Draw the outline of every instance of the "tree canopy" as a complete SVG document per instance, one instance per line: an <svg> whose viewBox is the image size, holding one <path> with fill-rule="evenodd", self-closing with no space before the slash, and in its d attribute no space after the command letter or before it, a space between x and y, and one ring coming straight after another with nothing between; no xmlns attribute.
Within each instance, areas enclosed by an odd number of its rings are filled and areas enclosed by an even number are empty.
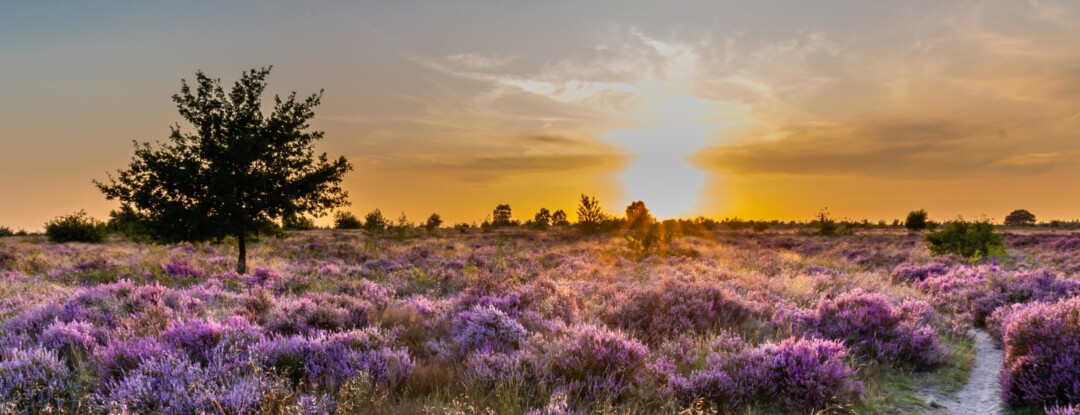
<svg viewBox="0 0 1080 415"><path fill-rule="evenodd" d="M191 125L191 131L182 130L179 124L173 126L166 143L135 143L135 155L128 168L109 178L108 183L94 182L108 199L120 201L122 212L136 219L152 239L164 242L223 240L227 236L236 237L239 250L237 272L246 273L246 238L273 231L279 220L305 214L321 217L327 210L347 204L347 193L339 187L343 177L352 167L344 157L331 161L325 153L315 156L313 144L324 137L324 132L311 130L309 123L321 99L322 91L298 100L295 91L284 98L275 95L272 111L264 115L262 97L271 68L247 70L227 93L218 79L213 79L198 70L194 89L184 79L179 93L172 96L182 118Z"/></svg>
<svg viewBox="0 0 1080 415"><path fill-rule="evenodd" d="M1005 225L1014 226L1031 226L1036 224L1036 218L1034 214L1024 209L1020 209L1013 211L1007 215L1004 221Z"/></svg>

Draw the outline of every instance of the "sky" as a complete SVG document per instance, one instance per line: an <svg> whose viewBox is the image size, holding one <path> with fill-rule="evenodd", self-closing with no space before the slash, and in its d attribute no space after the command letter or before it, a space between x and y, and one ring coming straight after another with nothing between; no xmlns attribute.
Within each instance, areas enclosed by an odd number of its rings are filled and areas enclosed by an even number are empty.
<svg viewBox="0 0 1080 415"><path fill-rule="evenodd" d="M448 223L482 221L497 204L510 203L516 219L529 219L541 206L573 213L581 193L597 196L606 210L617 214L632 200L643 200L657 216L806 220L825 207L837 218L900 219L910 210L927 208L932 219L981 218L1000 220L1012 209L1026 208L1042 219L1080 219L1080 192L1072 191L1080 171L1080 3L1065 1L721 1L457 2L96 1L0 2L0 225L35 230L54 217L82 209L101 219L114 207L90 182L129 164L134 142L166 140L170 126L182 121L170 96L199 69L229 85L245 70L273 64L268 91L279 94L325 92L312 126L327 133L316 149L348 158L356 168L344 179L353 212L360 214L378 208L388 216L420 220L437 211Z"/></svg>

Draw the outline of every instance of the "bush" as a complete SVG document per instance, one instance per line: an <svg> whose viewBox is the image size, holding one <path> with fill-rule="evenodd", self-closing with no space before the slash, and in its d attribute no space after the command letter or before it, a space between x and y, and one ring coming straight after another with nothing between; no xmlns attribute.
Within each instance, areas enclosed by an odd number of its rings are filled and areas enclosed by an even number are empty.
<svg viewBox="0 0 1080 415"><path fill-rule="evenodd" d="M717 327L726 328L738 326L746 321L752 312L742 303L713 284L670 280L665 283L631 291L628 296L617 300L618 306L607 315L606 321L610 324L633 331L642 336L666 336L689 331L701 333Z"/></svg>
<svg viewBox="0 0 1080 415"><path fill-rule="evenodd" d="M362 225L361 221L354 215L349 212L337 212L335 215L335 229L360 229Z"/></svg>
<svg viewBox="0 0 1080 415"><path fill-rule="evenodd" d="M436 213L432 213L428 218L423 225L425 229L430 231L439 228L443 223L443 219Z"/></svg>
<svg viewBox="0 0 1080 415"><path fill-rule="evenodd" d="M71 242L76 242L99 243L104 241L107 235L107 229L105 224L87 215L85 211L80 211L70 215L59 217L45 224L46 235L49 241L58 243Z"/></svg>
<svg viewBox="0 0 1080 415"><path fill-rule="evenodd" d="M905 228L912 231L916 231L926 229L928 219L928 215L926 211L922 209L915 211L910 211L904 224Z"/></svg>
<svg viewBox="0 0 1080 415"><path fill-rule="evenodd" d="M372 232L381 232L387 229L390 224L389 220L383 215L379 209L376 209L365 215L362 227L367 231Z"/></svg>
<svg viewBox="0 0 1080 415"><path fill-rule="evenodd" d="M1034 303L1012 313L1004 330L1005 358L1001 381L1003 398L1008 405L1015 408L1026 407L1040 408L1044 405L1080 405L1080 296L1054 303Z"/></svg>
<svg viewBox="0 0 1080 415"><path fill-rule="evenodd" d="M0 237L7 237L14 236L15 232L10 228L4 226L0 226Z"/></svg>
<svg viewBox="0 0 1080 415"><path fill-rule="evenodd" d="M940 230L926 235L925 240L928 248L932 255L954 254L962 257L976 259L982 257L999 257L1004 256L1003 240L1002 236L994 233L992 224L988 221L967 222L962 219L945 224Z"/></svg>
<svg viewBox="0 0 1080 415"><path fill-rule="evenodd" d="M72 398L73 380L72 373L54 352L39 348L34 348L29 350L15 349L4 351L0 359L0 402L11 405L23 413L60 413L65 410L66 402Z"/></svg>
<svg viewBox="0 0 1080 415"><path fill-rule="evenodd" d="M555 339L546 345L537 353L541 354L539 367L549 390L565 388L569 395L585 403L621 401L643 386L649 349L623 332L610 330L601 326L587 325L577 325L568 328Z"/></svg>
<svg viewBox="0 0 1080 415"><path fill-rule="evenodd" d="M939 343L936 331L929 325L934 313L933 309L924 302L912 300L899 304L884 295L856 291L820 301L815 313L795 315L792 323L812 336L842 341L854 352L868 358L918 370L930 370L945 362L946 356Z"/></svg>
<svg viewBox="0 0 1080 415"><path fill-rule="evenodd" d="M780 403L789 412L812 413L831 406L848 405L858 400L862 392L862 385L856 378L854 371L844 363L848 353L843 344L835 341L789 338L777 344L767 343L755 348L720 351L705 356L705 367L693 373L684 381L675 380L682 399L689 404L703 398L722 413L727 413L741 406L766 400Z"/></svg>

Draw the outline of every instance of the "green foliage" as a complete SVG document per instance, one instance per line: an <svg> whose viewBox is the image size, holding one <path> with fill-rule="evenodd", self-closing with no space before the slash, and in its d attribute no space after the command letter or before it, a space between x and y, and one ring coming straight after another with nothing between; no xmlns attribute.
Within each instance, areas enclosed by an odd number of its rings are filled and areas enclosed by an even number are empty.
<svg viewBox="0 0 1080 415"><path fill-rule="evenodd" d="M491 226L496 227L509 226L513 225L512 220L512 214L510 206L507 204L500 204L493 210L492 217Z"/></svg>
<svg viewBox="0 0 1080 415"><path fill-rule="evenodd" d="M1036 223L1036 218L1034 214L1029 211L1022 209L1015 210L1008 214L1004 220L1004 224L1010 226L1034 226Z"/></svg>
<svg viewBox="0 0 1080 415"><path fill-rule="evenodd" d="M967 222L962 219L946 223L940 230L925 235L926 244L932 255L954 254L965 258L1000 257L1004 255L1003 240L1002 236L994 233L992 224L988 221Z"/></svg>
<svg viewBox="0 0 1080 415"><path fill-rule="evenodd" d="M107 229L105 224L87 215L85 211L81 210L73 214L59 217L45 224L46 235L49 241L58 243L73 242L100 243L104 241L107 235Z"/></svg>
<svg viewBox="0 0 1080 415"><path fill-rule="evenodd" d="M13 236L15 235L15 231L14 231L10 228L4 226L0 226L0 237L8 237Z"/></svg>
<svg viewBox="0 0 1080 415"><path fill-rule="evenodd" d="M604 223L609 220L609 216L603 212L598 201L593 197L582 194L580 203L577 210L578 218L577 226L580 231L586 234L596 234L600 232Z"/></svg>
<svg viewBox="0 0 1080 415"><path fill-rule="evenodd" d="M152 238L163 242L222 240L228 236L236 237L239 249L237 272L246 273L246 237L275 232L280 218L301 214L321 215L327 210L347 204L347 194L339 185L351 166L344 157L331 161L324 153L316 157L313 148L315 142L323 138L323 132L309 130L315 107L320 104L321 92L298 100L295 92L283 98L275 95L272 112L264 115L262 98L270 68L245 71L228 93L219 81L197 71L195 91L183 80L179 93L172 96L181 116L193 127L191 132L182 131L179 125L172 127L168 142L153 147L148 143L135 143L135 156L128 169L109 179L109 183L94 182L108 199L120 201L121 207L133 213Z"/></svg>
<svg viewBox="0 0 1080 415"><path fill-rule="evenodd" d="M340 211L334 214L335 219L334 224L335 229L359 229L362 227L362 223L355 215L350 212L344 211Z"/></svg>
<svg viewBox="0 0 1080 415"><path fill-rule="evenodd" d="M928 219L928 214L925 210L921 209L920 210L912 211L908 214L904 225L908 230L915 231L927 229Z"/></svg>
<svg viewBox="0 0 1080 415"><path fill-rule="evenodd" d="M381 232L387 229L390 224L388 219L383 215L379 209L375 209L364 216L363 229L370 232Z"/></svg>
<svg viewBox="0 0 1080 415"><path fill-rule="evenodd" d="M443 220L440 215L436 213L432 213L427 219L424 224L424 228L430 231L439 228L443 224Z"/></svg>

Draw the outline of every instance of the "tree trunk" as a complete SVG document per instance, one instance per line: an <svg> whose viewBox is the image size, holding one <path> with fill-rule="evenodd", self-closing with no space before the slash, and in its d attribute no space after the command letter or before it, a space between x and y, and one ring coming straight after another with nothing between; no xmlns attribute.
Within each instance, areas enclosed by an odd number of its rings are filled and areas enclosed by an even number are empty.
<svg viewBox="0 0 1080 415"><path fill-rule="evenodd" d="M238 244L238 260L236 269L237 273L242 275L246 273L247 269L246 260L246 242L245 237L247 236L243 233L237 234Z"/></svg>

